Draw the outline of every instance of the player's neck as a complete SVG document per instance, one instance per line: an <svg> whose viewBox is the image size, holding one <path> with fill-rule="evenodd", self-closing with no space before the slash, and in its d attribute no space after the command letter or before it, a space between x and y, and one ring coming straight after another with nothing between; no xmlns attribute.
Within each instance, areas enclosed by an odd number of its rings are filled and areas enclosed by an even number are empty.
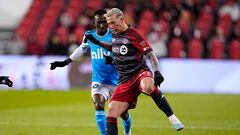
<svg viewBox="0 0 240 135"><path fill-rule="evenodd" d="M96 35L100 37L102 37L107 34L109 29L108 29L104 32L102 32L96 31Z"/></svg>
<svg viewBox="0 0 240 135"><path fill-rule="evenodd" d="M120 33L121 33L125 32L128 28L129 27L125 22L124 24Z"/></svg>

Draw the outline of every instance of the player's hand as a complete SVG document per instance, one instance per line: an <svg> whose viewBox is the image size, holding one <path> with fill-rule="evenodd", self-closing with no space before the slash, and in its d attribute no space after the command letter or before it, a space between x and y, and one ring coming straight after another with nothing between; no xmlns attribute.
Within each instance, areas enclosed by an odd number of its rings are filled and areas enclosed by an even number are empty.
<svg viewBox="0 0 240 135"><path fill-rule="evenodd" d="M85 34L85 37L84 42L86 42L88 40L97 45L97 44L101 44L100 43L97 39L92 36L94 35L89 34Z"/></svg>
<svg viewBox="0 0 240 135"><path fill-rule="evenodd" d="M57 67L63 67L69 64L65 61L55 61L51 63L50 62L51 66L50 69L53 70Z"/></svg>
<svg viewBox="0 0 240 135"><path fill-rule="evenodd" d="M104 56L106 59L105 64L114 64L113 58L110 56L104 54Z"/></svg>
<svg viewBox="0 0 240 135"><path fill-rule="evenodd" d="M13 86L13 82L9 79L9 76L1 76L0 79L0 84L4 84L9 86L7 87L12 87Z"/></svg>
<svg viewBox="0 0 240 135"><path fill-rule="evenodd" d="M155 86L159 86L160 88L160 84L164 81L164 77L162 75L159 71L155 71L154 74L154 80Z"/></svg>

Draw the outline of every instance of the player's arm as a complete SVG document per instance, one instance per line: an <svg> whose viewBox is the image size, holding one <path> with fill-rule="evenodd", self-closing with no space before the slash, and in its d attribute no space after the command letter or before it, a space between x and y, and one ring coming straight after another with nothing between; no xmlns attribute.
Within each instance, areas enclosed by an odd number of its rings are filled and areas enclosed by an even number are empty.
<svg viewBox="0 0 240 135"><path fill-rule="evenodd" d="M154 72L154 81L156 86L160 86L160 85L164 80L164 79L161 73L160 74L160 69L157 57L156 56L153 52L153 51L149 43L146 39L144 35L138 31L136 30L132 30L131 35L130 33L130 37L133 38L131 39L136 41L133 41L133 45L144 55L146 56L146 57L150 62L152 66L152 68Z"/></svg>
<svg viewBox="0 0 240 135"><path fill-rule="evenodd" d="M103 42L101 42L99 41L90 34L86 34L85 37L86 37L85 40L88 40L95 44L100 46L104 48L109 51L112 51L111 43Z"/></svg>
<svg viewBox="0 0 240 135"><path fill-rule="evenodd" d="M160 72L160 69L157 57L156 56L153 51L148 52L146 55L145 55L148 60L149 60L152 66L153 72L154 70L154 81L156 86L160 86L160 85L164 80L164 78Z"/></svg>
<svg viewBox="0 0 240 135"><path fill-rule="evenodd" d="M145 56L146 56L146 57L150 62L152 66L153 71L160 71L160 69L158 61L156 56L153 51L148 52Z"/></svg>
<svg viewBox="0 0 240 135"><path fill-rule="evenodd" d="M104 54L103 56L104 56L106 60L105 63L106 64L111 64L115 65L113 57L109 56Z"/></svg>
<svg viewBox="0 0 240 135"><path fill-rule="evenodd" d="M100 42L99 45L100 46L111 52L112 50L111 44L112 46L112 44L105 42Z"/></svg>
<svg viewBox="0 0 240 135"><path fill-rule="evenodd" d="M51 66L50 69L53 70L57 67L63 67L67 65L78 58L78 57L84 55L82 54L86 53L89 47L85 39L85 37L82 39L84 39L82 43L69 57L63 61L55 61L51 63L50 62Z"/></svg>
<svg viewBox="0 0 240 135"><path fill-rule="evenodd" d="M55 61L51 63L50 62L51 66L50 69L53 70L57 67L63 67L67 65L73 61L69 58L65 59L67 60L61 61Z"/></svg>
<svg viewBox="0 0 240 135"><path fill-rule="evenodd" d="M7 87L12 87L13 86L13 82L9 79L9 76L0 76L0 84L4 84L9 86Z"/></svg>

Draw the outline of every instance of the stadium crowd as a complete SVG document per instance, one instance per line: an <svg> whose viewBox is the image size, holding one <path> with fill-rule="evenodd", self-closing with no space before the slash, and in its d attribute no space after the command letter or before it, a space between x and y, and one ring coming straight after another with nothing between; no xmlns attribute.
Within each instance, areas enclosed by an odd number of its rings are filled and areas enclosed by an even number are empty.
<svg viewBox="0 0 240 135"><path fill-rule="evenodd" d="M125 17L128 24L135 27L145 34L158 58L159 57L182 58L200 58L223 59L240 59L240 2L237 0L48 0L33 0L32 4L22 21L16 30L14 41L16 41L16 36L25 46L25 50L21 49L20 54L35 55L66 55L77 47L81 41L85 31L93 28L92 15L95 10L101 8L109 9L114 7L118 7L124 11Z"/></svg>

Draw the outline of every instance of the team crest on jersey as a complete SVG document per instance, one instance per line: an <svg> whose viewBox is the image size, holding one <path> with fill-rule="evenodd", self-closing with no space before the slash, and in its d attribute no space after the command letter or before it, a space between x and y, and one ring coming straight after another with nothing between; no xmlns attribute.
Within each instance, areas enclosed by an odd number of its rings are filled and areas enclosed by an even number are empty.
<svg viewBox="0 0 240 135"><path fill-rule="evenodd" d="M120 54L124 55L127 54L128 50L128 48L124 45L123 44L120 48Z"/></svg>
<svg viewBox="0 0 240 135"><path fill-rule="evenodd" d="M143 41L140 43L142 46L146 46L146 45L145 41Z"/></svg>
<svg viewBox="0 0 240 135"><path fill-rule="evenodd" d="M91 87L95 89L99 87L99 84L95 84Z"/></svg>

